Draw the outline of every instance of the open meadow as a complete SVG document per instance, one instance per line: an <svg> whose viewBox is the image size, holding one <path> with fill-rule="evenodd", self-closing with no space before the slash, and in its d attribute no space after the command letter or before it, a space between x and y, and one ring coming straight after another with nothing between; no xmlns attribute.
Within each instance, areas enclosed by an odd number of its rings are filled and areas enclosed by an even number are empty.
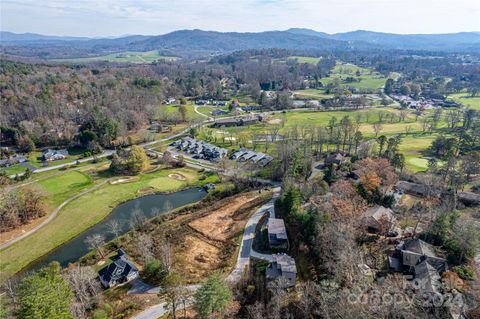
<svg viewBox="0 0 480 319"><path fill-rule="evenodd" d="M458 103L459 103L468 108L480 111L480 96L472 97L467 93L455 93L457 94L452 94L448 96L448 98Z"/></svg>
<svg viewBox="0 0 480 319"><path fill-rule="evenodd" d="M163 56L159 54L159 51L153 50L154 51L138 52L134 51L130 51L108 54L108 55L88 57L76 58L55 59L54 62L77 63L83 63L104 61L109 62L129 63L146 64L152 63L159 60L165 60L169 61L178 59L177 57L169 56Z"/></svg>

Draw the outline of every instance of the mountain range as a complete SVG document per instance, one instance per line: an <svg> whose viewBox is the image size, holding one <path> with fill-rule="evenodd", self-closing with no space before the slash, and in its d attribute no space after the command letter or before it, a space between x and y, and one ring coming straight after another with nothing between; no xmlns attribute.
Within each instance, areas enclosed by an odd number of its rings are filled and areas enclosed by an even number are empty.
<svg viewBox="0 0 480 319"><path fill-rule="evenodd" d="M430 50L480 52L480 32L466 32L446 34L410 34L406 35L359 30L350 32L330 34L302 28L294 28L283 31L270 31L251 33L207 31L199 30L181 30L157 36L135 35L113 38L97 38L50 36L31 33L18 34L4 31L0 32L0 43L2 52L8 54L50 58L70 56L88 56L114 52L131 51L165 50L176 53L189 52L228 52L238 50L268 48L336 50L373 49Z"/></svg>

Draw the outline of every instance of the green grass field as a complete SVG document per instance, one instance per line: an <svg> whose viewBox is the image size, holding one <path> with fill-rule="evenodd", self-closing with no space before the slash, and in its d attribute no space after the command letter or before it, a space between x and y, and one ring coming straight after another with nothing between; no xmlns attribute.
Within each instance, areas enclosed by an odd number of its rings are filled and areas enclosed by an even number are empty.
<svg viewBox="0 0 480 319"><path fill-rule="evenodd" d="M219 109L229 112L228 107L228 106L219 107L209 106L198 106L197 109L199 112L205 115L210 117L213 116L212 113L214 110ZM217 117L221 117L230 116L230 114L224 114L226 115L215 116Z"/></svg>
<svg viewBox="0 0 480 319"><path fill-rule="evenodd" d="M291 56L287 58L290 59L295 59L299 62L297 63L304 63L317 64L320 60L320 58L319 57L315 57L299 56Z"/></svg>
<svg viewBox="0 0 480 319"><path fill-rule="evenodd" d="M352 87L356 89L365 90L377 90L381 89L384 85L387 78L381 74L370 69L361 67L351 64L337 62L337 64L332 71L329 77L322 78L320 81L325 85L337 83L343 87ZM349 76L357 81L347 82L346 80ZM360 72L360 75L356 75L357 71ZM392 74L391 77L395 77Z"/></svg>
<svg viewBox="0 0 480 319"><path fill-rule="evenodd" d="M54 62L80 63L96 62L101 61L113 62L132 63L145 64L152 63L159 60L174 60L178 58L170 56L161 56L157 50L152 51L141 52L129 51L109 54L107 55L91 57L70 58L62 59L55 59Z"/></svg>
<svg viewBox="0 0 480 319"><path fill-rule="evenodd" d="M17 164L12 166L3 168L0 169L0 172L5 172L5 173L7 176L24 173L26 171L26 167Z"/></svg>
<svg viewBox="0 0 480 319"><path fill-rule="evenodd" d="M79 171L70 171L60 175L51 177L40 181L36 184L40 190L44 192L48 200L51 205L51 209L53 209L59 205L64 201L82 190L90 186L93 186L93 182L90 176Z"/></svg>
<svg viewBox="0 0 480 319"><path fill-rule="evenodd" d="M434 135L429 134L427 135L420 135L404 136L401 143L399 147L399 151L405 156L405 168L413 172L425 171L428 167L428 159L424 157L423 153L428 149L435 138Z"/></svg>
<svg viewBox="0 0 480 319"><path fill-rule="evenodd" d="M467 93L456 93L458 94L453 94L448 96L448 98L456 102L461 104L466 107L476 110L480 111L480 96L474 97L469 97L471 96Z"/></svg>
<svg viewBox="0 0 480 319"><path fill-rule="evenodd" d="M81 232L102 220L120 203L139 196L142 189L150 189L160 192L175 191L197 182L200 174L194 170L183 168L181 169L162 169L149 174L140 174L138 180L127 183L112 185L108 183L96 190L80 197L67 204L51 222L33 234L1 251L0 252L0 272L8 274L14 274L33 261L58 246L81 233ZM52 180L43 182L44 187L57 195L64 190L73 192L78 185L86 182L82 177L75 174L70 174L66 177L59 176ZM173 173L178 173L188 178L186 181L178 181L167 176ZM62 186L54 180L68 182L68 186Z"/></svg>
<svg viewBox="0 0 480 319"><path fill-rule="evenodd" d="M296 98L303 99L314 99L319 100L332 98L334 96L331 94L327 94L326 95L325 90L319 89L307 89L303 90L298 90L294 92Z"/></svg>

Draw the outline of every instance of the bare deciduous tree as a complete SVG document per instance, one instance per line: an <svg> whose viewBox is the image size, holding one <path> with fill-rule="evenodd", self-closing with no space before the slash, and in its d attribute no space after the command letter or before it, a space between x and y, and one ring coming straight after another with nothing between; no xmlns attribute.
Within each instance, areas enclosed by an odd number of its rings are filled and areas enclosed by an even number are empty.
<svg viewBox="0 0 480 319"><path fill-rule="evenodd" d="M93 234L95 235L88 236L85 241L86 244L88 245L89 249L93 250L96 249L100 254L103 259L104 255L102 247L105 243L105 237L99 234Z"/></svg>
<svg viewBox="0 0 480 319"><path fill-rule="evenodd" d="M173 268L174 258L173 249L171 244L167 241L164 241L160 246L160 261L165 270L169 272L171 272Z"/></svg>
<svg viewBox="0 0 480 319"><path fill-rule="evenodd" d="M137 249L142 257L144 265L146 265L149 258L150 259L153 255L152 251L153 245L153 241L152 237L148 234L144 233L142 233L137 236L136 245Z"/></svg>
<svg viewBox="0 0 480 319"><path fill-rule="evenodd" d="M69 270L63 275L74 295L74 299L71 308L72 313L75 317L80 319L87 318L88 311L91 310L97 301L100 288L99 282L97 280L97 273L90 267L76 267Z"/></svg>

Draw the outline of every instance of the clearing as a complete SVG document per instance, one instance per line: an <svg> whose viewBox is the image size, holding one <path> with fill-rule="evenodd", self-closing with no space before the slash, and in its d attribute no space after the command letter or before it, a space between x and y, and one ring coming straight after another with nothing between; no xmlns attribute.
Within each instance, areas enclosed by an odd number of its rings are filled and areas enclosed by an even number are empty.
<svg viewBox="0 0 480 319"><path fill-rule="evenodd" d="M160 55L159 51L155 50L151 51L142 52L132 51L128 51L100 56L74 58L56 59L52 60L56 62L81 63L94 62L103 61L112 62L133 63L144 64L148 63L152 63L159 60L166 60L170 61L178 59L177 57L169 56L164 56Z"/></svg>
<svg viewBox="0 0 480 319"><path fill-rule="evenodd" d="M225 206L213 211L208 215L190 222L188 225L195 230L204 236L212 240L224 242L234 234L243 229L236 219L235 213L244 205L248 206L250 202L258 198L258 193L254 194L250 193L248 194L239 196L229 201Z"/></svg>
<svg viewBox="0 0 480 319"><path fill-rule="evenodd" d="M469 108L480 111L480 96L472 97L467 93L458 93L456 94L452 94L448 96L448 98Z"/></svg>

